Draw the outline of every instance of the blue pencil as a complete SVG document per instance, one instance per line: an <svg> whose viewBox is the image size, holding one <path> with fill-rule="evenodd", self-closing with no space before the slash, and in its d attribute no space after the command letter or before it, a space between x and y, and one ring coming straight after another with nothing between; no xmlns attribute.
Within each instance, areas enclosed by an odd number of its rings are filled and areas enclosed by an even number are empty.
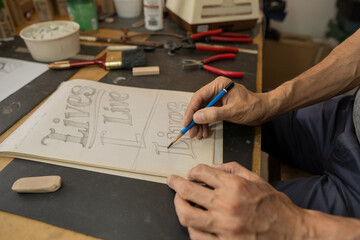
<svg viewBox="0 0 360 240"><path fill-rule="evenodd" d="M204 108L212 107L216 102L222 98L224 94L228 92L234 85L234 82L230 82L213 100ZM167 148L169 148L179 139L192 127L196 124L195 123L193 120L188 126L184 127L174 139L169 145Z"/></svg>

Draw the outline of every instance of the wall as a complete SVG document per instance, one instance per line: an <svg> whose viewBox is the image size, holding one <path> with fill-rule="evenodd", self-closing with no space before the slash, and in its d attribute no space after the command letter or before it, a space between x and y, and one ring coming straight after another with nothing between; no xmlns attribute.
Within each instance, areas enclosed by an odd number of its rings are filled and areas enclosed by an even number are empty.
<svg viewBox="0 0 360 240"><path fill-rule="evenodd" d="M286 6L287 16L283 22L278 22L271 20L270 26L275 29L281 32L308 35L316 38L325 36L326 29L329 19L334 18L336 13L336 0L286 0L287 8Z"/></svg>

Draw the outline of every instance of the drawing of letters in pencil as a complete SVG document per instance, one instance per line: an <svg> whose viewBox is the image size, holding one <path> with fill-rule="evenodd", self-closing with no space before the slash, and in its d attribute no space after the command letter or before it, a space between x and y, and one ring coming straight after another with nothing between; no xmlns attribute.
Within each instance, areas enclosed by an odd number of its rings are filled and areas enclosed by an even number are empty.
<svg viewBox="0 0 360 240"><path fill-rule="evenodd" d="M187 133L168 150L167 146L183 127L184 112L193 93L126 87L118 86L85 80L72 80L62 84L56 92L26 121L11 136L6 139L0 147L0 151L15 152L35 160L73 165L77 167L84 166L93 168L120 171L126 171L163 177L173 174L177 174L185 177L187 171L198 164L212 164L214 159L215 143L216 143L214 134L201 141L190 139Z"/></svg>
<svg viewBox="0 0 360 240"><path fill-rule="evenodd" d="M185 155L195 159L196 158L190 138L184 137L171 149L167 148L168 143L177 135L182 128L184 115L187 106L187 102L170 102L166 103L166 122L168 126L165 131L161 130L156 132L149 146L145 140L150 126L156 126L152 120L159 106L159 93L155 94L148 109L140 109L141 117L134 113L134 108L141 108L142 104L135 106L128 93L121 91L108 91L104 89L97 89L93 87L76 85L71 90L69 95L66 100L66 105L62 119L56 118L53 119L53 127L50 128L48 134L42 138L41 144L45 146L49 144L53 141L59 141L69 144L77 144L79 147L91 149L96 144L99 146L111 145L115 148L119 146L129 148L134 148L138 151L150 147L158 155ZM138 154L136 154L133 164L135 167ZM64 130L59 130L58 124ZM139 117L142 119L135 119Z"/></svg>

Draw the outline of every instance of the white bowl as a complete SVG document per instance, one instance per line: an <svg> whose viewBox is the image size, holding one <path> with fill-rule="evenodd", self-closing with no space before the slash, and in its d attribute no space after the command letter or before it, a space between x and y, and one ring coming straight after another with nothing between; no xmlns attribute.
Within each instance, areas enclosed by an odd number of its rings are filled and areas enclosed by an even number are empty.
<svg viewBox="0 0 360 240"><path fill-rule="evenodd" d="M20 35L24 41L34 59L41 62L51 62L55 61L62 60L69 58L75 55L80 51L80 47L79 32L80 26L76 22L70 21L50 21L33 24L21 30Z"/></svg>

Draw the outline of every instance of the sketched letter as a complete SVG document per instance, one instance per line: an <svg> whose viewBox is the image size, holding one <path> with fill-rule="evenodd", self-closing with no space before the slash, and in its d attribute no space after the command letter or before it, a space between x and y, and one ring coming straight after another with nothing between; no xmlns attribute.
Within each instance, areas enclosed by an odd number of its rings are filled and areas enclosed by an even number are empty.
<svg viewBox="0 0 360 240"><path fill-rule="evenodd" d="M84 135L82 136L84 137L74 136L67 134L56 133L55 129L51 128L50 131L50 133L41 140L41 144L43 145L47 145L47 143L45 141L49 139L61 141L66 142L70 142L80 144L84 147L86 146L87 141L88 137L88 133L84 131L78 131L80 132Z"/></svg>

